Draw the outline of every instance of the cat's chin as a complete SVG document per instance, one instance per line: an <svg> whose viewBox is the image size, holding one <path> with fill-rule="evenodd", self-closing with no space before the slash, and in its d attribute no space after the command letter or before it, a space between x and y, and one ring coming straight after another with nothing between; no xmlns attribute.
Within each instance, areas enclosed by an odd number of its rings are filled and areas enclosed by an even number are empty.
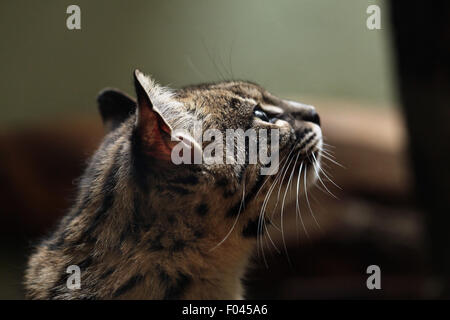
<svg viewBox="0 0 450 320"><path fill-rule="evenodd" d="M315 134L318 136L311 144L308 149L303 151L298 160L295 166L292 181L295 187L298 180L299 188L299 194L305 194L305 189L308 190L316 184L320 178L320 175L322 171L322 163L321 165L323 142L320 127L317 126L319 132ZM288 175L288 178L290 173L290 169Z"/></svg>

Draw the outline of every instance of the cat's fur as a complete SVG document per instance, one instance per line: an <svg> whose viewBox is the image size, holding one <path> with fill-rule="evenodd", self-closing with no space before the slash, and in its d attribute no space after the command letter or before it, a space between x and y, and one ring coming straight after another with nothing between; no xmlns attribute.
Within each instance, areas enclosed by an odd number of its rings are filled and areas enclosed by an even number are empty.
<svg viewBox="0 0 450 320"><path fill-rule="evenodd" d="M221 130L241 128L280 128L280 158L293 154L306 163L311 152L319 159L322 140L318 117L312 107L277 98L257 85L245 82L228 82L188 87L174 91L156 85L151 79L136 71L134 76L138 102L118 91L106 90L99 97L100 112L109 132L92 158L79 183L78 197L75 204L51 236L40 243L30 259L25 279L27 298L37 299L238 299L243 297L242 278L260 231L258 227L261 205L266 191L275 177L259 175L260 164L222 165L191 164L175 165L170 161L170 152L175 142L170 139L171 130L183 128L192 132L194 119L203 121L203 129L214 128ZM69 274L65 271L72 264L81 268L81 289L69 290L66 284ZM256 118L252 112L257 104L275 119L272 123ZM312 173L307 179L315 179Z"/></svg>

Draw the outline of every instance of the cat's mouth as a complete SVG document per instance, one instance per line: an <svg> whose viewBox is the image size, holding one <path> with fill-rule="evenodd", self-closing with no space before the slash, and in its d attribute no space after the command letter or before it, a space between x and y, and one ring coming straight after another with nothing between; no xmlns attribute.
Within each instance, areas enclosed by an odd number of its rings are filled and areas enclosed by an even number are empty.
<svg viewBox="0 0 450 320"><path fill-rule="evenodd" d="M311 124L304 128L299 130L295 133L296 137L296 141L294 145L294 153L298 153L301 160L311 163L320 161L320 157L323 146L323 140L321 127L315 124Z"/></svg>
<svg viewBox="0 0 450 320"><path fill-rule="evenodd" d="M308 124L308 125L296 131L295 136L296 140L290 148L290 151L284 156L280 162L279 171L282 176L286 174L286 172L290 171L299 175L301 174L306 181L311 185L316 182L321 172L321 162L323 146L323 140L321 128L315 124Z"/></svg>

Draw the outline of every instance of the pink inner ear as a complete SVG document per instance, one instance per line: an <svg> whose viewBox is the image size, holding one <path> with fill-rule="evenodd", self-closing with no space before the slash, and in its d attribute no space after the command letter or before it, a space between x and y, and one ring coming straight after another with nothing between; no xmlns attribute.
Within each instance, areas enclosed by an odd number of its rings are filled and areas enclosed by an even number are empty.
<svg viewBox="0 0 450 320"><path fill-rule="evenodd" d="M153 158L161 160L170 161L171 157L171 147L170 134L171 130L158 114L153 110L149 108L144 108L140 113L139 126L143 126L140 128L143 140L147 146L146 150L147 154Z"/></svg>
<svg viewBox="0 0 450 320"><path fill-rule="evenodd" d="M172 144L171 139L171 129L158 112L158 111L154 109L147 92L145 91L143 83L147 82L144 75L139 71L135 69L134 77L138 103L138 109L137 107L138 114L137 123L138 129L145 144L145 151L150 157L166 161L170 161L171 157Z"/></svg>

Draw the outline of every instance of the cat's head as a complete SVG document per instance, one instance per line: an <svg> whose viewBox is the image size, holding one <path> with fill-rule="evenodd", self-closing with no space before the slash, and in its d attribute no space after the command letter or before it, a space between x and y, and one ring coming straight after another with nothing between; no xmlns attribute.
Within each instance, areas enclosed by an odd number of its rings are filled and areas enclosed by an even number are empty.
<svg viewBox="0 0 450 320"><path fill-rule="evenodd" d="M254 197L264 185L267 179L279 179L288 172L302 173L307 182L314 181L319 170L322 144L322 135L319 116L312 106L279 98L257 85L249 82L235 81L191 86L176 90L160 87L139 71L135 71L134 80L137 97L137 101L117 91L107 90L100 94L98 101L103 119L109 131L115 131L133 114L133 139L139 138L139 149L151 165L149 174L159 174L164 173L172 177L182 176L186 169L202 174L207 178L199 182L212 194L217 192L226 197L239 196ZM243 144L238 143L243 138Z"/></svg>

